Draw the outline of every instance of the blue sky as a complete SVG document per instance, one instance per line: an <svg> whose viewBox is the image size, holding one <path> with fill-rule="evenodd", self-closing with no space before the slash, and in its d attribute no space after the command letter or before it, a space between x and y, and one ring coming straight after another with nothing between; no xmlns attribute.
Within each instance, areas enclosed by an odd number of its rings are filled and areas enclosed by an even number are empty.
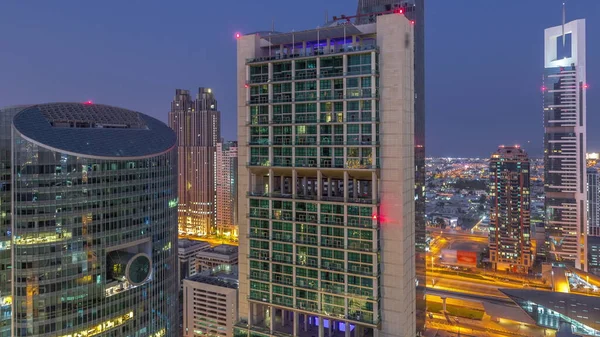
<svg viewBox="0 0 600 337"><path fill-rule="evenodd" d="M274 20L276 30L285 31L314 28L323 23L326 9L329 15L354 14L357 0L311 0L295 1L267 0L243 1L191 0L169 1L160 0L96 1L65 0L57 1L32 0L20 1L0 1L0 106L51 101L93 101L137 110L166 121L171 100L177 87L195 91L198 86L213 87L222 111L222 135L230 140L236 137L235 33L268 30ZM543 68L543 29L561 23L561 0L498 1L494 0L426 0L426 52L427 156L488 156L498 145L519 143L534 156L541 155L543 137L541 88ZM587 18L588 128L588 149L600 151L600 9L600 0L569 0L567 4L567 19Z"/></svg>

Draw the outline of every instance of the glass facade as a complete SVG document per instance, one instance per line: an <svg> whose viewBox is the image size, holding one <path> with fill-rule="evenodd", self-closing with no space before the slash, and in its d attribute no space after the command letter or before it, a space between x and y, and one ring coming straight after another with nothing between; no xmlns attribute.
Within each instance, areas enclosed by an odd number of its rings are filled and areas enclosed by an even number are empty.
<svg viewBox="0 0 600 337"><path fill-rule="evenodd" d="M581 99L582 84L577 82L577 72L575 66L547 68L544 80L545 165L545 177L544 181L546 196L545 200L547 245L552 259L559 261L569 261L579 268L587 268L585 263L585 237L587 233L587 220L586 211L587 207L586 194L585 142L584 135L580 130L584 125L583 110L580 105Z"/></svg>
<svg viewBox="0 0 600 337"><path fill-rule="evenodd" d="M141 137L141 131L163 140L166 151L125 158L74 154L69 149L59 150L33 140L27 125L13 122L12 156L12 268L13 336L170 336L178 333L177 237L177 212L176 203L177 195L175 137L166 125L153 124L147 117L138 114L147 127L142 130L119 130L118 133L130 133L129 137ZM43 108L73 109L88 113L92 119L102 117L102 106L96 106L96 113L75 103L58 106L50 104ZM54 127L55 131L76 129L83 133L90 131L97 138L104 132L103 128ZM15 119L35 114L35 110L23 110ZM127 148L127 143L121 145L122 152L145 151ZM71 141L86 142L84 138Z"/></svg>
<svg viewBox="0 0 600 337"><path fill-rule="evenodd" d="M375 171L379 166L379 146L378 53L374 47L367 51L334 56L312 57L265 64L248 64L249 95L248 107L250 188L248 201L249 300L261 306L269 305L319 314L330 319L342 318L374 328L378 323L380 315L378 311L379 293L378 287L379 259L378 201L375 193L377 178ZM274 84L253 84L264 82L272 77ZM247 330L237 330L236 334L248 334Z"/></svg>
<svg viewBox="0 0 600 337"><path fill-rule="evenodd" d="M11 306L12 302L11 289L12 284L11 275L11 241L12 237L11 216L11 130L12 120L15 114L23 109L23 107L11 107L0 109L0 337L9 337L11 328L11 315L12 311Z"/></svg>

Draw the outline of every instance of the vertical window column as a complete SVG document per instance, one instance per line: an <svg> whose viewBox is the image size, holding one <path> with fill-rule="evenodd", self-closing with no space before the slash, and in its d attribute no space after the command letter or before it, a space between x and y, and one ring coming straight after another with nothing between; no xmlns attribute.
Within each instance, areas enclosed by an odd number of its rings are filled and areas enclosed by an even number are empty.
<svg viewBox="0 0 600 337"><path fill-rule="evenodd" d="M250 87L248 84L250 81L250 66L246 65L245 73L246 71L245 80L245 93L246 101L249 102L250 100ZM247 110L245 123L247 124L250 123L250 109L251 109L249 105L247 105ZM248 133L248 142L250 139L250 133Z"/></svg>
<svg viewBox="0 0 600 337"><path fill-rule="evenodd" d="M269 63L268 64L268 69L269 91L269 101L273 101L273 90L272 86L273 70L273 63L271 62ZM269 104L268 107L268 123L271 124L273 123L273 104ZM269 144L273 144L273 135L269 133Z"/></svg>

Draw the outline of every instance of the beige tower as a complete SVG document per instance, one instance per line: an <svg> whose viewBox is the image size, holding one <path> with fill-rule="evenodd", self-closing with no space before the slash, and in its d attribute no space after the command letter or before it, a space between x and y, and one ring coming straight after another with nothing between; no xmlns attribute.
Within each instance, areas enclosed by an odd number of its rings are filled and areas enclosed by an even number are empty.
<svg viewBox="0 0 600 337"><path fill-rule="evenodd" d="M169 126L176 132L178 140L178 160L179 210L178 215L179 233L186 235L204 235L216 233L216 211L215 207L217 198L216 183L216 149L217 143L220 139L220 113L217 107L217 102L210 88L199 88L196 100L192 100L189 90L177 89L175 97L171 105L171 111L169 115Z"/></svg>
<svg viewBox="0 0 600 337"><path fill-rule="evenodd" d="M365 335L415 337L415 237L414 186L414 24L400 13L377 16L375 24L354 25L344 20L318 29L286 33L261 33L239 37L237 62L239 165L238 185L240 242L239 270L240 284L239 321L234 332L234 336L265 335L361 337Z"/></svg>

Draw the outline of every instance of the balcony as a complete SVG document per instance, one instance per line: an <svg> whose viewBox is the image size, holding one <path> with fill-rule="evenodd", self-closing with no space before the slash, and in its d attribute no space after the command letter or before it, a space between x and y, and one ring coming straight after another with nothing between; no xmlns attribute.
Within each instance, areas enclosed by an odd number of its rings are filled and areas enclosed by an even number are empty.
<svg viewBox="0 0 600 337"><path fill-rule="evenodd" d="M375 45L369 45L357 46L347 45L341 48L336 48L332 45L328 50L327 48L311 49L304 51L298 51L297 53L285 54L277 54L263 57L251 58L246 59L246 63L248 64L281 60L303 58L307 58L326 55L332 55L346 53L360 52L367 51L378 50L378 47Z"/></svg>

